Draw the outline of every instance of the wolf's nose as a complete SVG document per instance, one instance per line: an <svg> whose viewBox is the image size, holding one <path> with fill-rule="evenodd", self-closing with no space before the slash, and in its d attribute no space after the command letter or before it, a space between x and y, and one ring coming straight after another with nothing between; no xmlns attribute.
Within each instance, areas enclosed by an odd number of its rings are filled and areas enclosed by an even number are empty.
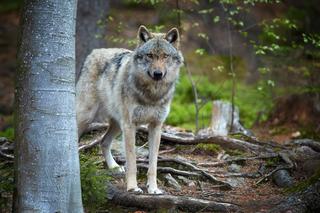
<svg viewBox="0 0 320 213"><path fill-rule="evenodd" d="M163 73L160 71L155 71L153 75L155 80L159 80L163 77Z"/></svg>

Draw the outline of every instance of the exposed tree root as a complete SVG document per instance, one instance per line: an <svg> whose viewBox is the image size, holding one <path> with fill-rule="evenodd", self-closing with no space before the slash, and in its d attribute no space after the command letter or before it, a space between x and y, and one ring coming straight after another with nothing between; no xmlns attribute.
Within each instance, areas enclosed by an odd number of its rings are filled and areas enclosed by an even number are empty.
<svg viewBox="0 0 320 213"><path fill-rule="evenodd" d="M201 143L212 144L216 144L221 146L225 148L236 149L240 149L238 150L253 152L253 153L260 152L273 152L272 149L268 148L255 144L250 143L242 140L232 138L221 136L204 135L196 136L192 136L191 134L187 136L182 136L178 133L174 132L170 132L166 131L168 132L162 132L161 136L161 140L164 142L169 143L185 145L193 145ZM142 133L147 134L147 128L145 127L140 127L139 130Z"/></svg>
<svg viewBox="0 0 320 213"><path fill-rule="evenodd" d="M297 139L299 140L294 140L293 143L301 146L308 146L314 150L314 151L319 152L320 152L320 142L318 142L308 139Z"/></svg>
<svg viewBox="0 0 320 213"><path fill-rule="evenodd" d="M201 166L208 166L212 167L217 166L221 166L227 164L229 164L235 162L240 162L252 160L261 159L265 159L278 157L279 155L275 153L266 153L268 154L252 157L240 157L226 160L215 162L209 162L199 163L196 165Z"/></svg>
<svg viewBox="0 0 320 213"><path fill-rule="evenodd" d="M176 149L176 147L173 147L173 148L166 150L161 150L159 151L159 155L164 154L171 153L169 152L174 152Z"/></svg>
<svg viewBox="0 0 320 213"><path fill-rule="evenodd" d="M223 174L215 174L215 176L223 178L232 177L237 177L252 178L257 178L261 177L261 174L257 173L225 173Z"/></svg>
<svg viewBox="0 0 320 213"><path fill-rule="evenodd" d="M320 180L317 181L317 182L312 185L311 184L308 188L301 192L295 193L291 195L269 211L270 213L287 212L294 213L315 212L320 212Z"/></svg>
<svg viewBox="0 0 320 213"><path fill-rule="evenodd" d="M212 175L205 171L188 162L177 159L169 158L161 158L157 160L159 161L157 162L173 162L190 168L194 171L186 171L175 169L171 167L163 167L159 166L157 167L157 171L163 173L169 173L173 175L178 175L190 177L191 176L201 178L201 177L208 180L213 183L219 185L221 189L230 189L232 188L230 184L226 182L219 180ZM148 165L144 163L148 163L148 159L137 159L138 165L137 163L137 168L148 169ZM117 157L116 161L121 163L125 163L124 159L118 158Z"/></svg>
<svg viewBox="0 0 320 213"><path fill-rule="evenodd" d="M280 165L278 166L270 172L262 176L255 184L257 185L264 181L265 180L269 178L276 172L280 170L289 170L293 168L294 168L295 165L294 164L290 159L287 153L285 152L280 152L279 155L280 158L287 164L285 165Z"/></svg>
<svg viewBox="0 0 320 213"><path fill-rule="evenodd" d="M161 209L165 209L178 210L186 212L240 212L240 207L234 204L221 202L218 202L181 196L163 195L144 195L146 194L139 195L131 193L118 190L115 186L108 186L108 198L112 203L123 206L130 207L135 207L150 210Z"/></svg>

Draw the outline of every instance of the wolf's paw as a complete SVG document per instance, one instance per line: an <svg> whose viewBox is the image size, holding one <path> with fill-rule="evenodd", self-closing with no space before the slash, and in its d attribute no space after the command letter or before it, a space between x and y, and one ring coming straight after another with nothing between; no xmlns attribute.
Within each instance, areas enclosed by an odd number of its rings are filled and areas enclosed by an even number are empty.
<svg viewBox="0 0 320 213"><path fill-rule="evenodd" d="M142 194L143 192L143 190L141 188L137 187L129 189L126 191L136 194Z"/></svg>
<svg viewBox="0 0 320 213"><path fill-rule="evenodd" d="M164 191L163 191L158 188L152 188L148 187L148 194L152 194L159 195L164 194Z"/></svg>

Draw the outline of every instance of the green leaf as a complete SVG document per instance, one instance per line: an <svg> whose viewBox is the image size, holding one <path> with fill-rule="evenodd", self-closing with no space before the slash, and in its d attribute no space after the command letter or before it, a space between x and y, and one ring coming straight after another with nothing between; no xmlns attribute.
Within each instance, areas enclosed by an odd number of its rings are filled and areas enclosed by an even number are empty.
<svg viewBox="0 0 320 213"><path fill-rule="evenodd" d="M220 21L220 17L219 16L215 16L213 19L213 22L216 23Z"/></svg>

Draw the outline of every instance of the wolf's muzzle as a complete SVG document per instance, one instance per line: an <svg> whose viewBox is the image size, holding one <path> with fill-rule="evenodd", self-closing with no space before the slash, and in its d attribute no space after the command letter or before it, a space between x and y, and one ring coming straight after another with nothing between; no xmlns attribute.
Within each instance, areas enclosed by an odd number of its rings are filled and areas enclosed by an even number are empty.
<svg viewBox="0 0 320 213"><path fill-rule="evenodd" d="M159 81L157 80L161 80L162 79L164 75L163 72L159 71L155 71L153 74L153 79Z"/></svg>
<svg viewBox="0 0 320 213"><path fill-rule="evenodd" d="M155 71L151 74L149 71L148 74L153 80L158 81L164 78L165 74L166 73L161 72L163 71L157 70Z"/></svg>

